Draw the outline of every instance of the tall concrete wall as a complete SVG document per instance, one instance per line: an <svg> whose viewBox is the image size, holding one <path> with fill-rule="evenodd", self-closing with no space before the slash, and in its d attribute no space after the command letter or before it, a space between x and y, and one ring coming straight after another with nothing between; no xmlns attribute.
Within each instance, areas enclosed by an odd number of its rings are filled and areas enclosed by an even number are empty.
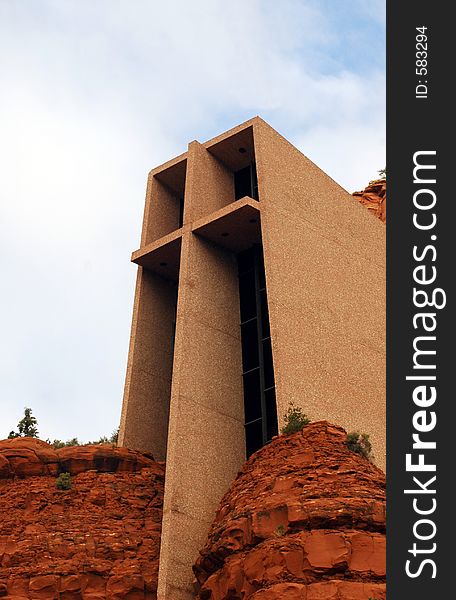
<svg viewBox="0 0 456 600"><path fill-rule="evenodd" d="M158 460L164 460L166 456L173 356L172 346L174 327L177 291L176 285L139 266L138 270L129 354L120 429L119 445L149 452Z"/></svg>
<svg viewBox="0 0 456 600"><path fill-rule="evenodd" d="M261 119L254 124L254 134L261 210L262 232L279 422L283 424L283 416L291 401L303 409L312 420L326 419L347 429L370 434L378 465L385 468L385 226L307 158Z"/></svg>
<svg viewBox="0 0 456 600"><path fill-rule="evenodd" d="M193 597L191 568L205 540L219 502L245 459L243 395L242 389L239 303L236 259L233 254L186 231L183 236L182 244L176 336L169 430L158 595L160 599L180 600ZM188 222L188 215L207 216L209 210L219 208L231 183L224 168L214 165L215 161L200 144L192 143L189 148L184 221ZM208 162L214 167L208 171ZM209 198L214 199L213 203L206 202Z"/></svg>

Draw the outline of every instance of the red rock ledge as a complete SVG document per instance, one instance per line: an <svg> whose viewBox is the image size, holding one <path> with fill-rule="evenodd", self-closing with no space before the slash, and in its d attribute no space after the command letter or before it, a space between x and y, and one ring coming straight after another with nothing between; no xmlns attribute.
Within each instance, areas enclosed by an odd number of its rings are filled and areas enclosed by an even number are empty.
<svg viewBox="0 0 456 600"><path fill-rule="evenodd" d="M55 450L44 442L29 437L0 441L0 597L9 600L94 600L109 599L154 600L156 595L164 481L164 464L154 461L152 457L125 449L102 445L71 447ZM72 473L72 488L67 491L58 490L55 485L57 473L66 471Z"/></svg>
<svg viewBox="0 0 456 600"><path fill-rule="evenodd" d="M194 567L198 597L202 600L370 600L385 600L385 476L377 467L347 448L345 431L322 420L309 425L301 432L288 436L278 436L249 459L222 501L206 543Z"/></svg>

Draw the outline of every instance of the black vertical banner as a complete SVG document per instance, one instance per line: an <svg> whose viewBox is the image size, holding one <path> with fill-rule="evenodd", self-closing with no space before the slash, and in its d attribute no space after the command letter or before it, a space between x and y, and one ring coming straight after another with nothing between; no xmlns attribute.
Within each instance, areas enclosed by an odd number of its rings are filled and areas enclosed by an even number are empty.
<svg viewBox="0 0 456 600"><path fill-rule="evenodd" d="M417 0L410 1L388 0L387 5L387 168L388 192L387 255L387 448L388 509L387 530L387 596L389 600L424 600L454 597L452 542L456 535L455 519L456 505L456 422L453 416L456 399L451 378L456 376L456 360L453 339L456 334L454 318L454 293L449 286L456 280L455 253L456 242L455 187L449 185L455 171L452 144L455 135L454 66L454 21L450 15L451 3Z"/></svg>

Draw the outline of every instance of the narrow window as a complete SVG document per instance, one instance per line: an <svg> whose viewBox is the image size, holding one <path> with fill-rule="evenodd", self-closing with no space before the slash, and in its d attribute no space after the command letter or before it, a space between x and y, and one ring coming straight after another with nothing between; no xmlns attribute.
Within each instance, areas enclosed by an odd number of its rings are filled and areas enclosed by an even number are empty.
<svg viewBox="0 0 456 600"><path fill-rule="evenodd" d="M258 201L258 189L256 169L256 165L252 162L246 167L234 173L235 193L235 199L237 200L242 198L248 196Z"/></svg>
<svg viewBox="0 0 456 600"><path fill-rule="evenodd" d="M240 296L241 334L245 424L247 457L267 443L278 431L273 363L266 292L262 246L256 245L251 248L240 253L238 257L239 292Z"/></svg>

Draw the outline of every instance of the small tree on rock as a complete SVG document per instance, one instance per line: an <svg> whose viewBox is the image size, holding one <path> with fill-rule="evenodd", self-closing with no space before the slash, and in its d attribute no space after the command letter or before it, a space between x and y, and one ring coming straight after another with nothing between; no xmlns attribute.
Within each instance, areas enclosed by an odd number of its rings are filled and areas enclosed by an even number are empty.
<svg viewBox="0 0 456 600"><path fill-rule="evenodd" d="M18 432L11 431L8 438L25 437L31 437L36 438L38 437L37 420L32 414L32 408L24 408L24 416L19 422L17 426Z"/></svg>
<svg viewBox="0 0 456 600"><path fill-rule="evenodd" d="M302 410L301 408L295 406L291 401L288 408L284 416L284 420L285 424L281 431L282 434L291 434L301 430L310 423L310 420Z"/></svg>

